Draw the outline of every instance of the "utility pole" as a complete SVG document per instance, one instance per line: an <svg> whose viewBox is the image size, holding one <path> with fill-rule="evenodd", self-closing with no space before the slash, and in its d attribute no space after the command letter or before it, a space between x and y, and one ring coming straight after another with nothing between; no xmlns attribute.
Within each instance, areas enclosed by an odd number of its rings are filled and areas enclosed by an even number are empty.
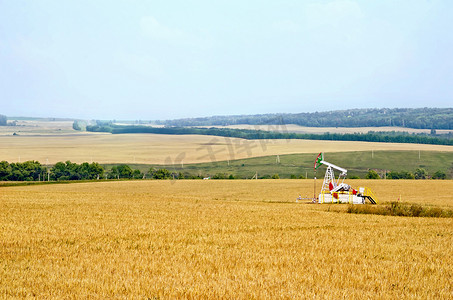
<svg viewBox="0 0 453 300"><path fill-rule="evenodd" d="M316 200L316 179L317 179L315 175L314 180L314 195L313 200Z"/></svg>
<svg viewBox="0 0 453 300"><path fill-rule="evenodd" d="M317 200L316 199L316 178L317 180L316 175L316 168L314 171L314 194L313 201Z"/></svg>

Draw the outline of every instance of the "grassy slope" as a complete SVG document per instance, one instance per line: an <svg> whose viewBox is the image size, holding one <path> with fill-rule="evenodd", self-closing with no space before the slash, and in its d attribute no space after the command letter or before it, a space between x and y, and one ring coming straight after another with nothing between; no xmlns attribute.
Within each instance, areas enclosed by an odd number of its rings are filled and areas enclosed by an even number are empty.
<svg viewBox="0 0 453 300"><path fill-rule="evenodd" d="M439 170L446 172L448 177L451 178L453 174L453 152L447 152L421 151L419 160L419 151L374 151L373 153L369 151L356 152L325 153L325 160L347 169L348 169L348 176L358 176L363 178L369 169L383 170L404 171L414 172L418 168L424 168L430 175ZM164 167L174 172L187 172L191 174L199 174L202 176L212 176L218 173L232 174L235 176L243 178L251 178L257 171L259 176L279 174L281 178L288 178L293 174L298 176L307 174L309 178L313 178L313 165L316 155L307 153L303 154L280 155L280 164L276 163L277 156L269 156L252 158L230 161L228 166L228 161L212 163L186 164L182 169L181 165L170 166L129 164L133 168L137 168L142 171L146 171L153 167L159 168ZM322 176L326 168L321 168L317 173L318 177ZM105 165L109 168L112 165Z"/></svg>

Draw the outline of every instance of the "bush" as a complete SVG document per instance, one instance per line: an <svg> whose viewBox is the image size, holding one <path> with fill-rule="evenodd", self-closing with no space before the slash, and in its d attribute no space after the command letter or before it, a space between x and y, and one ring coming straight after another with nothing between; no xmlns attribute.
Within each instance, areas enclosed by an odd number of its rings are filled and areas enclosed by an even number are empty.
<svg viewBox="0 0 453 300"><path fill-rule="evenodd" d="M376 171L374 170L369 170L365 177L367 179L380 179L380 177Z"/></svg>
<svg viewBox="0 0 453 300"><path fill-rule="evenodd" d="M410 210L410 216L415 217L419 217L423 211L423 207L420 205L416 204L412 204L410 207L409 212Z"/></svg>
<svg viewBox="0 0 453 300"><path fill-rule="evenodd" d="M211 178L216 179L226 179L227 177L228 176L224 173L218 173L216 174Z"/></svg>
<svg viewBox="0 0 453 300"><path fill-rule="evenodd" d="M387 174L387 178L390 179L400 179L399 173L397 172L392 171L388 173Z"/></svg>
<svg viewBox="0 0 453 300"><path fill-rule="evenodd" d="M440 171L436 171L433 175L432 178L435 179L442 179L442 180L446 179L446 175L445 172Z"/></svg>
<svg viewBox="0 0 453 300"><path fill-rule="evenodd" d="M453 218L453 210L444 209L436 207L425 207L418 204L411 204L394 201L389 203L386 205L349 205L347 209L347 213L364 214L371 214L382 215L395 216L418 217L435 217L437 218L442 217L449 218Z"/></svg>
<svg viewBox="0 0 453 300"><path fill-rule="evenodd" d="M155 179L170 179L171 177L171 173L169 170L162 168L161 169L155 170L152 169L148 172L150 173L152 178Z"/></svg>
<svg viewBox="0 0 453 300"><path fill-rule="evenodd" d="M279 174L275 173L277 174L272 175L272 179L280 179Z"/></svg>
<svg viewBox="0 0 453 300"><path fill-rule="evenodd" d="M387 178L390 179L415 179L415 178L414 174L410 173L411 172L403 171L399 172L391 171L391 172L387 174Z"/></svg>
<svg viewBox="0 0 453 300"><path fill-rule="evenodd" d="M444 213L442 209L440 208L435 207L427 209L423 212L423 215L421 216L430 217L438 217L436 218L442 217Z"/></svg>
<svg viewBox="0 0 453 300"><path fill-rule="evenodd" d="M426 179L427 174L425 170L426 169L421 168L417 168L414 175L415 177L415 179Z"/></svg>

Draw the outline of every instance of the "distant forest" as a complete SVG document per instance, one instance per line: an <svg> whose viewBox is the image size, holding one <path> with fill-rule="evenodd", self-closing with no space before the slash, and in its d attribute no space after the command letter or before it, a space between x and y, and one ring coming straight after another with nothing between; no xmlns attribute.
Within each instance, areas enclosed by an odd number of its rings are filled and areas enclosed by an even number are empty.
<svg viewBox="0 0 453 300"><path fill-rule="evenodd" d="M6 126L7 124L7 117L5 115L1 115L0 113L0 126Z"/></svg>
<svg viewBox="0 0 453 300"><path fill-rule="evenodd" d="M243 129L217 128L213 127L209 128L177 127L167 127L159 128L147 126L133 125L116 125L109 122L105 122L97 121L97 125L90 125L86 126L86 131L97 132L109 132L115 134L140 133L166 134L185 135L191 134L241 138L246 139L258 139L262 140L275 139L299 139L322 140L356 141L375 142L402 143L434 144L439 145L453 145L453 137L452 133L440 135L419 133L421 134L398 132L371 132L365 133L343 134L328 133L320 134L308 134L268 131Z"/></svg>
<svg viewBox="0 0 453 300"><path fill-rule="evenodd" d="M392 109L385 108L381 109L355 109L308 113L282 114L241 115L233 116L216 116L200 118L190 118L161 121L155 122L160 125L171 126L222 126L244 124L256 125L281 124L293 124L310 127L370 127L393 126L420 129L453 129L453 108L398 108Z"/></svg>

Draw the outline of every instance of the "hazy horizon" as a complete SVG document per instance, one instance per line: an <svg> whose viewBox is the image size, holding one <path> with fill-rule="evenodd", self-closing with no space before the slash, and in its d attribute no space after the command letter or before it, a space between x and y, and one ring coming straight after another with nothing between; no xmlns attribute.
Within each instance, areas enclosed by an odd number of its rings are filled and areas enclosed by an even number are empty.
<svg viewBox="0 0 453 300"><path fill-rule="evenodd" d="M451 107L453 103L453 38L451 34L453 2L440 0L392 1L387 0L377 2L350 0L286 1L275 3L231 1L136 1L132 2L88 1L67 2L45 0L41 1L0 1L0 114L16 117L39 117L84 119L155 120L231 115L314 112L361 108L394 108Z"/></svg>
<svg viewBox="0 0 453 300"><path fill-rule="evenodd" d="M145 121L143 122L152 121L163 121L181 119L194 119L216 117L233 117L261 115L281 115L290 114L313 113L322 113L329 112L329 110L321 111L320 109L319 111L307 112L294 112L272 113L274 112L266 113L237 114L233 115L211 115L197 116L185 117L169 119L150 119L142 118L144 119L136 118L129 119L121 118L79 118L71 117L49 116L28 116L22 115L6 116L8 120L27 119L55 119L60 120L64 119L73 120L79 120L92 121L96 120L109 121L113 120L118 122L125 121ZM421 109L427 108L432 109L450 109L453 107L417 107L413 108L405 107L399 107L393 108L385 107L377 108L379 107L361 108L364 109ZM348 109L336 110L332 111L346 111L358 109L359 108L346 108Z"/></svg>

